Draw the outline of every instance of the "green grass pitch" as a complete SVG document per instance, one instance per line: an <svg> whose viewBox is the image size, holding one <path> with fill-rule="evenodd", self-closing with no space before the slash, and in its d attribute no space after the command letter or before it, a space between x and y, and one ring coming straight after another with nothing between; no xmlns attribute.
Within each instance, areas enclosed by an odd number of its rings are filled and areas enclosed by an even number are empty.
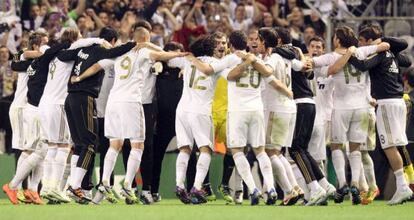
<svg viewBox="0 0 414 220"><path fill-rule="evenodd" d="M47 220L79 220L84 219L91 220L120 219L124 220L131 219L136 219L151 220L155 219L182 220L190 219L195 220L221 220L225 219L248 220L264 219L275 220L291 220L295 219L306 220L355 220L380 220L385 219L410 220L414 220L414 202L409 202L403 205L390 207L383 201L376 201L372 204L367 206L354 206L348 201L341 205L337 205L330 201L330 205L325 207L306 207L298 206L290 207L266 206L263 204L251 208L246 200L242 206L229 205L225 205L223 199L203 205L183 205L177 200L164 200L157 204L148 206L140 205L129 205L119 204L113 205L106 203L99 205L81 205L75 204L34 206L36 205L23 205L13 206L7 200L3 199L0 202L0 220L7 220L19 219L26 220L32 219Z"/></svg>

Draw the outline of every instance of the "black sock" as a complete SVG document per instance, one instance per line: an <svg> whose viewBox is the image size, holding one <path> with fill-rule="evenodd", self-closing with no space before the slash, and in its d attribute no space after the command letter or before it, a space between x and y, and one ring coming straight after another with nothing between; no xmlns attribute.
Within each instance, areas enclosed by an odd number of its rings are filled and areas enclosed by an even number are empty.
<svg viewBox="0 0 414 220"><path fill-rule="evenodd" d="M233 172L235 165L233 157L231 155L225 154L223 160L223 174L221 184L224 185L229 185L229 181Z"/></svg>

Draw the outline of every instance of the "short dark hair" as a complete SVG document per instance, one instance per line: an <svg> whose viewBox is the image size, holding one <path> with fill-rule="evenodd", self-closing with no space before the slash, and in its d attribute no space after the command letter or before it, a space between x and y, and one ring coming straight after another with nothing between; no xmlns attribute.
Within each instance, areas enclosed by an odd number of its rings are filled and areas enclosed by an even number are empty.
<svg viewBox="0 0 414 220"><path fill-rule="evenodd" d="M184 51L184 48L182 44L177 42L167 42L169 43L165 44L164 49L166 51L173 51L177 50Z"/></svg>
<svg viewBox="0 0 414 220"><path fill-rule="evenodd" d="M203 51L205 56L212 56L214 55L214 51L216 46L216 41L214 37L210 36L206 36L204 39L202 44L203 46L204 51Z"/></svg>
<svg viewBox="0 0 414 220"><path fill-rule="evenodd" d="M119 36L117 32L117 31L112 28L108 27L105 27L100 31L99 38L101 38L109 42L111 42L114 38L116 42L117 39L118 41L118 36Z"/></svg>
<svg viewBox="0 0 414 220"><path fill-rule="evenodd" d="M29 45L29 49L33 49L33 45L37 45L40 46L42 39L42 38L47 36L47 34L42 32L35 32L31 34L30 34L28 42Z"/></svg>
<svg viewBox="0 0 414 220"><path fill-rule="evenodd" d="M142 27L146 28L150 33L152 31L152 27L150 23L148 21L142 20L137 21L133 26L132 29L133 33L138 27Z"/></svg>
<svg viewBox="0 0 414 220"><path fill-rule="evenodd" d="M411 67L407 69L405 74L405 78L410 86L413 87L414 87L414 67Z"/></svg>
<svg viewBox="0 0 414 220"><path fill-rule="evenodd" d="M259 36L259 38L263 40L264 42L265 48L273 48L277 46L278 42L278 34L272 28L264 27L265 28L260 28L258 32Z"/></svg>
<svg viewBox="0 0 414 220"><path fill-rule="evenodd" d="M312 37L309 41L307 46L309 46L312 41L320 42L322 43L322 47L325 48L325 40L322 38L318 36L314 36L316 37Z"/></svg>
<svg viewBox="0 0 414 220"><path fill-rule="evenodd" d="M190 52L196 57L203 56L204 54L204 50L203 45L204 37L199 37L198 39L193 42L189 45Z"/></svg>
<svg viewBox="0 0 414 220"><path fill-rule="evenodd" d="M368 39L375 40L382 37L382 31L378 28L374 26L369 26L363 29L359 32L359 36L365 38L365 40L370 40Z"/></svg>
<svg viewBox="0 0 414 220"><path fill-rule="evenodd" d="M341 45L342 46L347 48L353 46L357 46L358 44L358 40L354 32L350 27L346 26L341 26L343 27L336 28L335 31L335 35L336 37L339 41Z"/></svg>
<svg viewBox="0 0 414 220"><path fill-rule="evenodd" d="M245 50L247 47L247 38L246 34L242 31L235 31L231 33L229 37L229 41L230 45L236 49L237 50Z"/></svg>
<svg viewBox="0 0 414 220"><path fill-rule="evenodd" d="M291 37L289 29L282 27L275 27L274 29L278 35L278 36L281 40L282 44L288 44L292 43L292 37Z"/></svg>

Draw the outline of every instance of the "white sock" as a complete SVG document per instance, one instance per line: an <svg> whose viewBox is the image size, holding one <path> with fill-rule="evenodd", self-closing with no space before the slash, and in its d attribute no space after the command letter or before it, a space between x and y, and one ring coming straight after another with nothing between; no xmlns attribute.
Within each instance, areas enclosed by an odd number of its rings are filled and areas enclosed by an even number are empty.
<svg viewBox="0 0 414 220"><path fill-rule="evenodd" d="M75 167L73 175L72 173L70 174L74 176L71 179L71 180L70 184L73 189L77 189L81 187L81 184L84 177L87 171L87 170L80 167Z"/></svg>
<svg viewBox="0 0 414 220"><path fill-rule="evenodd" d="M273 189L274 189L274 178L272 169L272 165L270 160L267 154L264 151L255 156L258 161L263 178L264 186L266 186L267 187L263 189L266 190L268 192Z"/></svg>
<svg viewBox="0 0 414 220"><path fill-rule="evenodd" d="M359 183L360 191L367 192L369 188L368 184L367 183L363 168L363 166L361 163L361 170Z"/></svg>
<svg viewBox="0 0 414 220"><path fill-rule="evenodd" d="M185 181L188 164L188 163L190 156L189 154L182 151L180 151L177 157L176 162L176 186L180 187L181 188L185 188Z"/></svg>
<svg viewBox="0 0 414 220"><path fill-rule="evenodd" d="M312 183L307 184L311 191L317 191L319 188L320 187L317 181L315 180L311 182Z"/></svg>
<svg viewBox="0 0 414 220"><path fill-rule="evenodd" d="M16 171L16 173L12 180L10 181L9 186L12 189L17 189L18 187L25 178L29 175L32 170L36 167L43 161L43 157L36 153L32 153L23 161Z"/></svg>
<svg viewBox="0 0 414 220"><path fill-rule="evenodd" d="M235 167L234 170L234 175L235 187L235 191L243 191L243 180L238 171L237 167Z"/></svg>
<svg viewBox="0 0 414 220"><path fill-rule="evenodd" d="M201 152L199 157L198 160L196 168L196 174L194 182L194 186L197 190L201 190L202 186L202 184L206 176L209 169L210 164L211 160L211 156L209 153Z"/></svg>
<svg viewBox="0 0 414 220"><path fill-rule="evenodd" d="M362 154L362 159L364 172L366 179L367 182L369 186L369 188L373 189L377 189L376 179L375 174L374 168L374 164L372 159L368 153L368 152Z"/></svg>
<svg viewBox="0 0 414 220"><path fill-rule="evenodd" d="M66 187L66 185L68 182L68 178L70 174L71 169L71 165L70 163L66 163L65 170L64 169L64 174L61 181L60 182L59 190L62 191L64 191Z"/></svg>
<svg viewBox="0 0 414 220"><path fill-rule="evenodd" d="M132 148L130 152L127 165L127 169L125 177L124 186L125 188L130 189L134 180L134 178L140 166L140 164L143 152L143 149Z"/></svg>
<svg viewBox="0 0 414 220"><path fill-rule="evenodd" d="M299 187L303 190L304 194L305 194L304 197L308 202L310 198L310 191L307 185L304 177L302 173L296 164L295 164L291 166Z"/></svg>
<svg viewBox="0 0 414 220"><path fill-rule="evenodd" d="M249 190L249 194L252 194L256 187L250 168L250 166L244 153L242 152L238 152L232 155L236 166L240 175L246 184Z"/></svg>
<svg viewBox="0 0 414 220"><path fill-rule="evenodd" d="M23 162L30 154L26 153L27 152L22 151L18 159L16 167L16 172L17 170L17 169L21 166ZM23 189L22 188L21 182L18 187L19 189Z"/></svg>
<svg viewBox="0 0 414 220"><path fill-rule="evenodd" d="M332 160L335 171L337 178L339 186L339 188L344 187L342 186L346 185L345 166L345 159L342 150L333 150L332 153Z"/></svg>
<svg viewBox="0 0 414 220"><path fill-rule="evenodd" d="M77 155L73 154L71 157L70 166L70 170L69 185L74 181L73 179L75 175L76 166L79 158L79 155Z"/></svg>
<svg viewBox="0 0 414 220"><path fill-rule="evenodd" d="M102 183L107 186L111 185L110 184L110 177L112 173L116 163L119 152L113 148L111 147L110 147L107 152L104 159L104 163L102 179Z"/></svg>
<svg viewBox="0 0 414 220"><path fill-rule="evenodd" d="M359 187L360 174L362 168L361 165L362 164L361 153L360 151L354 151L349 154L349 158L348 159L350 163L350 166L352 174L352 185L354 185L357 187Z"/></svg>
<svg viewBox="0 0 414 220"><path fill-rule="evenodd" d="M42 190L47 192L48 191L52 188L52 184L53 185L51 181L52 177L51 175L52 175L53 164L56 156L57 150L57 146L55 145L49 145L44 161L44 169L43 176L42 180L43 188Z"/></svg>
<svg viewBox="0 0 414 220"><path fill-rule="evenodd" d="M327 180L325 176L324 178L323 178L320 180L318 182L321 187L325 189L329 189L328 188L330 184Z"/></svg>
<svg viewBox="0 0 414 220"><path fill-rule="evenodd" d="M397 189L401 189L402 188L407 187L407 183L404 175L403 168L400 169L394 172L395 177L396 179L396 183Z"/></svg>
<svg viewBox="0 0 414 220"><path fill-rule="evenodd" d="M287 176L289 181L292 186L293 187L298 186L298 184L293 171L292 166L286 158L281 154L280 153L279 158L283 165L285 169L286 173Z"/></svg>
<svg viewBox="0 0 414 220"><path fill-rule="evenodd" d="M43 168L44 170L43 162L41 162L32 170L32 174L28 185L28 189L37 192L38 190L40 181L41 181L43 174Z"/></svg>
<svg viewBox="0 0 414 220"><path fill-rule="evenodd" d="M66 168L67 160L70 150L69 148L58 148L55 159L53 163L51 178L51 188L56 190L57 189L58 189L63 178L64 173Z"/></svg>
<svg viewBox="0 0 414 220"><path fill-rule="evenodd" d="M280 186L284 192L290 192L293 188L288 179L285 168L284 168L283 164L280 159L277 155L274 155L270 157L270 158L272 165L273 171L276 177L277 182Z"/></svg>

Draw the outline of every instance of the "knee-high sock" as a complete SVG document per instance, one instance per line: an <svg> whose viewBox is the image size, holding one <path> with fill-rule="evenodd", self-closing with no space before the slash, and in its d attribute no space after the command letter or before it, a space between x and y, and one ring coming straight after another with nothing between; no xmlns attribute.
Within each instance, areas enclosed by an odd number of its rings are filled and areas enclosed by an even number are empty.
<svg viewBox="0 0 414 220"><path fill-rule="evenodd" d="M362 155L362 159L364 172L368 185L370 189L377 189L376 176L375 178L374 164L372 159L368 153L369 152L364 152Z"/></svg>
<svg viewBox="0 0 414 220"><path fill-rule="evenodd" d="M281 160L280 159L277 155L274 155L270 157L270 158L272 165L273 171L276 177L276 179L278 183L281 187L282 189L285 193L290 192L293 188L289 181L288 177L287 176L286 171Z"/></svg>
<svg viewBox="0 0 414 220"><path fill-rule="evenodd" d="M248 162L246 157L243 152L238 152L232 155L235 162L238 172L246 184L249 190L250 195L256 188L256 186L251 172L249 163Z"/></svg>
<svg viewBox="0 0 414 220"><path fill-rule="evenodd" d="M304 177L300 170L296 164L292 165L292 170L297 181L299 187L303 190L304 194L304 196L305 200L309 201L310 197L310 189L308 187Z"/></svg>
<svg viewBox="0 0 414 220"><path fill-rule="evenodd" d="M180 151L177 157L176 164L176 185L181 188L184 189L185 187L185 181L188 164L188 162L190 158L190 154Z"/></svg>
<svg viewBox="0 0 414 220"><path fill-rule="evenodd" d="M74 178L75 174L76 165L79 158L79 155L72 154L74 155L71 156L70 165L70 174L69 181L68 181L70 186L70 184L71 184L73 180L72 179Z"/></svg>
<svg viewBox="0 0 414 220"><path fill-rule="evenodd" d="M71 161L67 162L65 168L63 176L61 182L60 180L60 184L58 190L63 191L65 190L66 186L66 185L68 182L70 174L71 169L71 165L70 162Z"/></svg>
<svg viewBox="0 0 414 220"><path fill-rule="evenodd" d="M110 178L116 163L117 158L119 153L118 151L111 147L110 147L107 152L105 156L103 168L102 183L107 186L111 185L110 184Z"/></svg>
<svg viewBox="0 0 414 220"><path fill-rule="evenodd" d="M32 170L36 167L43 161L44 157L43 157L35 152L31 154L21 163L21 164L16 171L15 175L9 184L10 188L13 189L17 189L20 183L29 175Z"/></svg>
<svg viewBox="0 0 414 220"><path fill-rule="evenodd" d="M57 151L54 162L53 162L51 178L51 188L56 190L60 188L60 182L62 181L63 177L66 167L68 156L70 152L70 148L58 148Z"/></svg>
<svg viewBox="0 0 414 220"><path fill-rule="evenodd" d="M52 187L53 189L52 178L52 173L53 165L57 152L57 145L51 145L49 144L47 151L46 156L44 160L44 169L42 181L44 191L49 191Z"/></svg>
<svg viewBox="0 0 414 220"><path fill-rule="evenodd" d="M203 182L206 176L209 169L211 159L211 155L209 153L201 152L197 162L196 169L196 174L194 183L194 187L198 190L201 190Z"/></svg>
<svg viewBox="0 0 414 220"><path fill-rule="evenodd" d="M37 192L39 187L39 184L42 178L43 174L43 168L44 170L43 162L40 162L32 171L32 173L29 184L28 189Z"/></svg>
<svg viewBox="0 0 414 220"><path fill-rule="evenodd" d="M342 150L333 150L332 153L332 160L337 178L338 180L339 188L343 187L346 183L345 168L345 160L344 155Z"/></svg>
<svg viewBox="0 0 414 220"><path fill-rule="evenodd" d="M234 169L234 175L235 189L233 190L238 191L243 191L243 180L239 173L238 169L237 168L236 166Z"/></svg>
<svg viewBox="0 0 414 220"><path fill-rule="evenodd" d="M288 160L281 154L280 153L279 157L285 169L287 177L288 177L289 181L292 186L293 187L298 186L297 179L295 177L294 173L292 169L292 167Z"/></svg>
<svg viewBox="0 0 414 220"><path fill-rule="evenodd" d="M27 152L22 151L18 159L16 167L16 172L17 170L17 169L21 166L23 162L30 154L26 153ZM22 188L22 184L20 183L18 187L20 189Z"/></svg>
<svg viewBox="0 0 414 220"><path fill-rule="evenodd" d="M224 185L229 185L229 181L233 172L235 164L234 163L233 157L230 155L225 154L223 160L223 172L221 184Z"/></svg>
<svg viewBox="0 0 414 220"><path fill-rule="evenodd" d="M127 169L124 183L124 187L128 188L126 189L131 189L134 178L140 166L141 158L142 160L143 149L132 148L130 152L129 159L128 157Z"/></svg>
<svg viewBox="0 0 414 220"><path fill-rule="evenodd" d="M363 168L363 166L361 163L361 168L362 168L361 170L359 184L360 191L367 192L369 188L368 184L367 183Z"/></svg>
<svg viewBox="0 0 414 220"><path fill-rule="evenodd" d="M353 184L357 187L359 187L360 173L362 168L361 165L362 165L361 152L359 151L354 151L350 153L349 156L348 161L349 159L352 175L352 184Z"/></svg>
<svg viewBox="0 0 414 220"><path fill-rule="evenodd" d="M263 180L264 184L264 190L269 191L273 189L274 189L274 178L272 169L272 165L270 160L267 154L263 151L264 152L259 153L256 157L259 163L260 169L263 176Z"/></svg>

